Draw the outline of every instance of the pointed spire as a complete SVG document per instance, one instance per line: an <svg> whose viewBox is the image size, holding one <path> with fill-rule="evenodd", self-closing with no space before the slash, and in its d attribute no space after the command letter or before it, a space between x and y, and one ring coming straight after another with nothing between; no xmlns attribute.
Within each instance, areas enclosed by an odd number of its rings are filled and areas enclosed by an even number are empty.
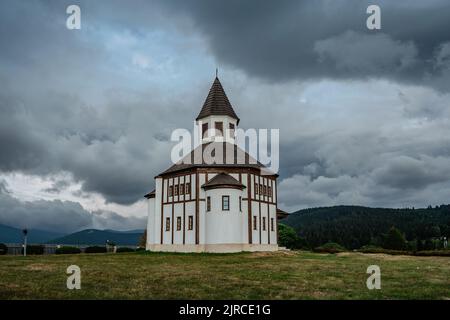
<svg viewBox="0 0 450 320"><path fill-rule="evenodd" d="M208 116L215 115L224 115L236 119L239 124L239 120L233 109L217 76L217 68L216 70L216 77L211 87L208 95L198 116L195 120L199 120Z"/></svg>

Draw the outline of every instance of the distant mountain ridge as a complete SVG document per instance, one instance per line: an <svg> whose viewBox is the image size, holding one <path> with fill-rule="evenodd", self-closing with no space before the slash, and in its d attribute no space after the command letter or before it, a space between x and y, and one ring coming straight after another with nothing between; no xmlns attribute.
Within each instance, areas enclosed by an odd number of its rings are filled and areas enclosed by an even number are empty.
<svg viewBox="0 0 450 320"><path fill-rule="evenodd" d="M106 230L88 229L69 234L66 234L35 229L28 229L27 241L31 244L42 244L46 243L51 244L69 244L92 245L101 245L105 244L107 240L118 245L138 245L140 238L144 232L144 230L139 229L123 231L111 230ZM22 229L0 224L0 243L23 243L23 236Z"/></svg>
<svg viewBox="0 0 450 320"><path fill-rule="evenodd" d="M107 230L88 229L70 234L65 236L52 239L46 242L52 244L61 244L84 245L104 245L107 241L112 242L118 245L138 245L140 238L143 234L145 230L135 230L125 231Z"/></svg>
<svg viewBox="0 0 450 320"><path fill-rule="evenodd" d="M23 243L23 236L22 229L0 224L0 243ZM28 243L43 243L55 238L59 238L65 235L62 233L52 232L36 229L29 229L27 239Z"/></svg>

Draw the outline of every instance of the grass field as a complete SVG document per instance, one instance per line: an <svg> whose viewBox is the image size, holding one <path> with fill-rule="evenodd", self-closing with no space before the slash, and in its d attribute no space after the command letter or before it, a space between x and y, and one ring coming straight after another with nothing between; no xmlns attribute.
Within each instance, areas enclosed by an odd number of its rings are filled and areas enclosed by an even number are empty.
<svg viewBox="0 0 450 320"><path fill-rule="evenodd" d="M436 257L393 256L378 254L344 253L336 255L301 252L277 252L273 253L203 254L139 253L60 255L19 257L11 256L0 256L0 299L6 299L450 299L450 258ZM366 268L373 263L381 267L381 290L368 290L366 286ZM66 268L73 263L81 268L81 290L67 290L66 285Z"/></svg>

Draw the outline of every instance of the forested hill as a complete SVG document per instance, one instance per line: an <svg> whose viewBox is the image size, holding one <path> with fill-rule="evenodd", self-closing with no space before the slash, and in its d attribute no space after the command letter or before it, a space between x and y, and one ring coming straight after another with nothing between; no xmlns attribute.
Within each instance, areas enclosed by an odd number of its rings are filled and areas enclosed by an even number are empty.
<svg viewBox="0 0 450 320"><path fill-rule="evenodd" d="M309 246L313 247L321 245L327 242L336 242L350 249L354 249L369 244L379 244L383 237L391 227L395 227L405 234L406 240L425 240L445 236L450 238L450 204L422 209L400 209L374 208L355 206L339 206L315 208L300 210L291 214L281 222L294 228L301 237L305 239Z"/></svg>

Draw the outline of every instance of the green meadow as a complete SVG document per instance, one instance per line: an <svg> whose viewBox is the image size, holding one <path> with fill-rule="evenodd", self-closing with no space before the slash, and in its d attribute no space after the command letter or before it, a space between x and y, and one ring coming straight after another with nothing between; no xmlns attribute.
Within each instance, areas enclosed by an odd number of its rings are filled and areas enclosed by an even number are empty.
<svg viewBox="0 0 450 320"><path fill-rule="evenodd" d="M105 254L54 255L21 257L17 256L0 256L0 299L450 299L450 257L393 256L384 254L343 253L337 254L323 254L292 251L290 252L222 254L184 254L139 252L135 253ZM81 290L68 290L66 286L67 275L66 270L69 265L78 265L81 269ZM366 272L368 265L378 265L381 270L381 290L367 290L366 281L369 276Z"/></svg>

